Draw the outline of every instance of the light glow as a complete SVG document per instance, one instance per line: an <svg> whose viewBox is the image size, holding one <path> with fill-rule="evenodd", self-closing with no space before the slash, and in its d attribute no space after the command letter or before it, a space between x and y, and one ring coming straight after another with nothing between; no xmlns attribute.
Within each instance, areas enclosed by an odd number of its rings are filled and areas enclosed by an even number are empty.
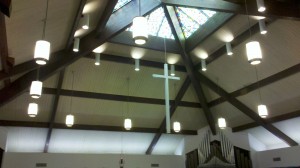
<svg viewBox="0 0 300 168"><path fill-rule="evenodd" d="M220 129L225 129L227 125L226 122L225 118L219 118L218 121L218 125Z"/></svg>
<svg viewBox="0 0 300 168"><path fill-rule="evenodd" d="M36 103L29 103L28 109L28 113L29 117L36 117L38 113L38 104Z"/></svg>
<svg viewBox="0 0 300 168"><path fill-rule="evenodd" d="M42 89L43 83L40 81L32 81L30 89L30 96L35 99L36 99L40 98L42 93Z"/></svg>
<svg viewBox="0 0 300 168"><path fill-rule="evenodd" d="M131 119L127 118L124 120L124 127L126 130L130 130L132 127L132 123Z"/></svg>
<svg viewBox="0 0 300 168"><path fill-rule="evenodd" d="M260 104L262 105L258 105L258 112L260 117L262 118L266 118L268 115L268 113L267 106L265 105Z"/></svg>
<svg viewBox="0 0 300 168"><path fill-rule="evenodd" d="M66 116L66 122L65 120L66 123L67 128L68 127L72 127L74 124L74 115L70 114Z"/></svg>
<svg viewBox="0 0 300 168"><path fill-rule="evenodd" d="M176 132L177 133L181 131L181 126L180 122L176 121L173 123L173 128L174 132Z"/></svg>
<svg viewBox="0 0 300 168"><path fill-rule="evenodd" d="M39 40L36 42L34 54L34 58L37 64L41 65L45 65L49 60L50 54L50 43L47 41L43 40Z"/></svg>
<svg viewBox="0 0 300 168"><path fill-rule="evenodd" d="M258 41L251 41L246 44L246 48L248 60L250 64L255 65L260 64L262 60L262 54L260 45Z"/></svg>

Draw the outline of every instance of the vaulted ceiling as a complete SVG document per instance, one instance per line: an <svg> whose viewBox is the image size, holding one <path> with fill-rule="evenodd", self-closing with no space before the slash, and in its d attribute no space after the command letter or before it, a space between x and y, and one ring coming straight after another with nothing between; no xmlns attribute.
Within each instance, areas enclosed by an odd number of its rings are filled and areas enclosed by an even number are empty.
<svg viewBox="0 0 300 168"><path fill-rule="evenodd" d="M132 39L131 22L138 12L138 0L83 0L79 1L67 0L62 1L50 0L46 31L46 39L51 42L51 54L50 61L47 65L40 67L40 78L43 82L43 96L38 100L31 100L28 91L31 81L35 80L38 68L33 59L34 42L42 37L46 1L34 0L27 1L13 0L11 17L6 17L0 26L6 27L8 56L14 59L14 66L5 71L5 61L1 60L1 65L0 116L0 125L7 127L8 133L8 152L44 152L97 153L117 153L123 149L126 153L174 154L183 137L196 134L197 130L208 125L213 132L217 129L216 122L219 117L224 117L233 131L242 131L250 128L249 132L268 145L274 145L274 141L288 146L298 145L300 139L291 134L284 124L273 124L272 120L281 121L299 116L300 56L299 41L300 16L296 14L296 8L292 1L266 1L267 11L263 13L257 13L255 1L249 0L248 5L250 17L249 24L243 2L237 1L207 0L203 3L190 1L164 0L141 0L141 13L146 16L150 25L150 36L146 44L142 46L136 45ZM165 120L163 80L153 78L151 74L162 74L165 58L164 39L166 43L167 63L176 65L176 75L182 79L178 81L170 81L170 90L172 121L181 121L183 131L177 134L165 134ZM252 38L261 43L263 54L263 62L256 66L258 74L258 83L255 73L255 67L247 62L245 45L249 40L249 25L252 31ZM260 89L263 102L269 107L269 115L267 119L262 119L258 116L256 107L259 103L258 89ZM27 105L33 101L39 103L39 115L31 119L27 114ZM259 34L258 16L266 16L268 33L264 35ZM75 124L71 129L64 126L65 116L70 113L75 114ZM81 15L90 14L90 30L81 29ZM125 132L123 128L123 119L128 116L133 120L133 130ZM80 38L80 51L76 53L72 51L73 37ZM94 66L94 49L101 53L101 66ZM227 57L225 43L231 41L234 55ZM207 56L207 71L201 71L200 58ZM141 69L139 72L134 71L134 58L140 58ZM72 92L72 72L74 72L74 87ZM267 131L273 141L263 136ZM112 148L107 148L100 143L106 143ZM282 12L279 6L289 12ZM124 144L117 141L124 138ZM72 107L70 107L71 96L73 99ZM30 140L30 144L23 145ZM138 145L132 147L133 142Z"/></svg>

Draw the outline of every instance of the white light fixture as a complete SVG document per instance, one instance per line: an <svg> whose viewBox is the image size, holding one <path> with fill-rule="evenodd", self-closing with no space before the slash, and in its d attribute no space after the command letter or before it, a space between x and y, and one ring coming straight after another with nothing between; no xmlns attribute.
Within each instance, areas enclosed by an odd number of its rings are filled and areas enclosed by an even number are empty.
<svg viewBox="0 0 300 168"><path fill-rule="evenodd" d="M80 39L79 38L75 38L74 40L73 49L74 52L78 52L79 50Z"/></svg>
<svg viewBox="0 0 300 168"><path fill-rule="evenodd" d="M130 130L132 126L132 122L131 119L127 118L124 120L124 127L126 130Z"/></svg>
<svg viewBox="0 0 300 168"><path fill-rule="evenodd" d="M100 53L95 53L95 65L98 66L100 65Z"/></svg>
<svg viewBox="0 0 300 168"><path fill-rule="evenodd" d="M74 123L74 115L70 114L69 113L66 117L66 122L65 120L67 127L72 127Z"/></svg>
<svg viewBox="0 0 300 168"><path fill-rule="evenodd" d="M39 40L36 42L34 54L34 58L37 64L41 65L45 65L49 60L50 54L50 43L47 41L43 40Z"/></svg>
<svg viewBox="0 0 300 168"><path fill-rule="evenodd" d="M264 2L264 0L256 0L257 2L257 7L259 12L264 12L266 9Z"/></svg>
<svg viewBox="0 0 300 168"><path fill-rule="evenodd" d="M49 60L50 54L50 43L48 41L44 40L45 38L46 23L47 19L48 11L49 0L47 0L46 7L46 13L44 21L43 31L42 36L42 40L40 40L36 41L34 53L34 60L35 60L37 64L41 65L45 65Z"/></svg>
<svg viewBox="0 0 300 168"><path fill-rule="evenodd" d="M225 118L222 118L222 117L218 119L218 125L220 129L225 129L226 127L226 122Z"/></svg>
<svg viewBox="0 0 300 168"><path fill-rule="evenodd" d="M43 83L40 81L32 81L30 89L30 96L35 99L37 99L41 97L42 91L42 87Z"/></svg>
<svg viewBox="0 0 300 168"><path fill-rule="evenodd" d="M36 103L29 103L28 109L28 113L29 117L36 117L36 116L38 113L38 104Z"/></svg>
<svg viewBox="0 0 300 168"><path fill-rule="evenodd" d="M176 132L177 133L181 131L181 126L180 122L176 121L173 123L173 128L174 132Z"/></svg>
<svg viewBox="0 0 300 168"><path fill-rule="evenodd" d="M265 25L265 20L259 20L259 22L260 34L266 34L267 32L266 23Z"/></svg>
<svg viewBox="0 0 300 168"><path fill-rule="evenodd" d="M226 42L227 55L231 56L232 55L233 55L231 43L230 42Z"/></svg>
<svg viewBox="0 0 300 168"><path fill-rule="evenodd" d="M86 30L89 29L89 25L90 19L88 14L87 14L83 16L82 24L82 28Z"/></svg>
<svg viewBox="0 0 300 168"><path fill-rule="evenodd" d="M140 69L140 63L139 59L135 59L135 71L139 71Z"/></svg>
<svg viewBox="0 0 300 168"><path fill-rule="evenodd" d="M267 106L265 105L260 104L262 105L258 105L258 112L260 117L262 118L266 118L268 115L268 113Z"/></svg>
<svg viewBox="0 0 300 168"><path fill-rule="evenodd" d="M171 76L175 76L175 65L173 64L171 64L171 70L170 74Z"/></svg>
<svg viewBox="0 0 300 168"><path fill-rule="evenodd" d="M206 66L206 62L205 59L201 59L201 63L202 71L206 71L207 70Z"/></svg>
<svg viewBox="0 0 300 168"><path fill-rule="evenodd" d="M141 45L145 44L147 42L148 36L148 25L147 20L146 18L142 16L138 16L133 19L133 27L132 36L136 44Z"/></svg>
<svg viewBox="0 0 300 168"><path fill-rule="evenodd" d="M261 64L262 58L262 54L260 45L258 41L251 41L246 44L246 48L248 60L250 64L255 65L259 64L260 62Z"/></svg>

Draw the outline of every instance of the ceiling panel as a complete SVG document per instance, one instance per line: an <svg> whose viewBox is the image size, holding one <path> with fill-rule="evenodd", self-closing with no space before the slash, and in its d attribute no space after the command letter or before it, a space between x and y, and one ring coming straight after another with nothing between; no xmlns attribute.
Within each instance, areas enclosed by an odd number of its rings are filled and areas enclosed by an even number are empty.
<svg viewBox="0 0 300 168"><path fill-rule="evenodd" d="M36 40L42 39L43 23L43 19L45 18L46 6L46 1L34 0L29 0L25 1L21 0L14 0L12 6L13 6L11 16L10 18L6 18L6 26L8 42L9 51L9 55L15 58L15 64L19 64L29 60L33 59L33 53ZM51 0L49 3L49 9L45 35L45 39L51 42L51 51L54 52L63 49L67 40L69 32L71 28L74 18L76 12L80 1L66 0L62 1L58 0Z"/></svg>
<svg viewBox="0 0 300 168"><path fill-rule="evenodd" d="M176 111L173 116L171 121L174 122L175 120L180 122L183 130L197 130L207 125L207 121L205 117L204 112L199 108L194 108L178 107L176 110Z"/></svg>
<svg viewBox="0 0 300 168"><path fill-rule="evenodd" d="M167 155L175 155L175 152L181 141L182 141L184 137L185 136L181 135L163 134L162 135L156 145L152 153L152 154Z"/></svg>

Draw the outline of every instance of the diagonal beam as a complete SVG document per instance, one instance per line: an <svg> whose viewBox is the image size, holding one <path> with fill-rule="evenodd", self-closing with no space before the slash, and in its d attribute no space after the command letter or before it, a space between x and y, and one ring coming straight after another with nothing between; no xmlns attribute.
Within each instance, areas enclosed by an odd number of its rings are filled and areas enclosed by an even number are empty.
<svg viewBox="0 0 300 168"><path fill-rule="evenodd" d="M2 13L8 16L9 18L12 10L12 0L0 0L0 13Z"/></svg>
<svg viewBox="0 0 300 168"><path fill-rule="evenodd" d="M207 101L205 96L198 76L196 75L197 71L193 68L194 66L191 59L184 49L184 42L185 41L181 40L180 35L178 35L178 29L176 32L176 27L179 27L179 25L174 25L174 21L176 24L176 17L172 12L173 20L172 19L170 12L168 11L168 7L164 4L163 7L165 14L166 17L171 29L176 41L179 45L180 50L182 59L187 71L189 77L193 86L194 86L197 96L200 102L202 108L206 117L208 123L213 134L215 135L216 131L214 119L209 108L207 104ZM171 10L174 8L170 7L169 8Z"/></svg>
<svg viewBox="0 0 300 168"><path fill-rule="evenodd" d="M49 127L48 130L45 144L44 149L44 153L47 153L48 151L49 146L53 128L53 125L55 121L56 114L60 96L60 92L62 87L65 71L65 69L64 69L60 71L58 80L56 93L55 95L53 104L51 108L50 115ZM70 31L68 39L66 45L65 50L67 50L70 48L74 38L75 33L81 17L83 9L85 5L87 0L81 0L79 4L73 24L71 31Z"/></svg>
<svg viewBox="0 0 300 168"><path fill-rule="evenodd" d="M223 89L217 85L212 81L208 78L199 72L198 72L197 76L201 79L201 81L216 93L223 97L224 98L231 104L238 109L243 113L255 121L261 126L263 127L274 135L282 140L290 146L295 146L299 144L296 142L281 131L275 127L267 121L258 116L259 115L241 102L235 98L233 97Z"/></svg>
<svg viewBox="0 0 300 168"><path fill-rule="evenodd" d="M231 93L230 92L230 96L235 97L237 97L245 95L255 90L281 80L290 76L296 74L300 72L300 63L277 73L266 78L249 85L243 88L237 90ZM210 108L211 107L212 107L222 103L226 101L227 100L222 97L219 98L214 100L208 103Z"/></svg>
<svg viewBox="0 0 300 168"><path fill-rule="evenodd" d="M51 137L54 124L57 111L60 95L61 90L63 82L65 71L65 69L64 69L60 71L59 76L56 92L54 99L53 105L52 105L50 113L51 114L49 124L46 140L44 148L44 153L47 153L48 151L49 146Z"/></svg>
<svg viewBox="0 0 300 168"><path fill-rule="evenodd" d="M126 29L126 28L132 21L136 14L131 12L138 8L136 3L130 3L124 7L123 6L123 10L119 10L112 14L113 8L105 8L102 17L106 17L110 18L107 23L100 23L106 25L104 30L103 30L98 38L94 38L97 36L97 30L93 31L86 36L81 39L80 52L74 53L71 51L59 51L51 54L52 63L50 63L40 69L40 80L44 80L59 71L63 69L67 66L73 63L79 59L89 54L93 50L104 43L109 39ZM0 90L0 107L9 102L26 91L26 90L30 85L31 81L35 79L36 69L24 75L15 81L8 87L4 88ZM144 15L154 10L160 6L160 2L156 1L141 0L143 7L141 13ZM116 3L118 0L111 0L107 3Z"/></svg>
<svg viewBox="0 0 300 168"><path fill-rule="evenodd" d="M165 105L165 100L163 99L149 98L132 96L118 95L114 94L100 93L88 92L82 91L70 90L60 89L60 95L66 96L70 96L82 98L99 99L103 100L118 101L126 101L138 103L150 104ZM180 106L195 108L201 108L200 104L198 103L193 102L179 101L180 102L176 102ZM51 94L56 95L57 91L57 89L51 88L43 88L43 94ZM175 101L171 100L170 103L172 106L175 102Z"/></svg>
<svg viewBox="0 0 300 168"><path fill-rule="evenodd" d="M159 131L157 128L150 128L138 127L134 127L129 131L124 129L126 128L119 126L94 125L89 125L77 124L72 127L68 127L64 124L58 123L53 123L53 128L57 129L76 130L84 130L103 131L129 132L146 133L155 133ZM22 127L41 128L47 128L50 123L42 122L38 122L18 121L0 120L0 126L18 127ZM172 132L172 134L192 135L197 135L197 131L195 130L183 130L179 133Z"/></svg>
<svg viewBox="0 0 300 168"><path fill-rule="evenodd" d="M6 74L9 73L11 67L8 66L7 61L9 56L8 51L7 36L6 29L5 18L4 14L0 12L0 37L1 41L0 46L0 53L2 68ZM4 82L5 86L8 86L10 83L10 79L5 79Z"/></svg>
<svg viewBox="0 0 300 168"><path fill-rule="evenodd" d="M174 103L171 107L170 110L170 116L172 117L180 103L180 102L184 95L186 91L187 90L190 83L190 79L187 77L184 82L176 96ZM156 145L159 140L159 139L165 130L166 125L166 121L164 117L162 124L161 122L161 124L159 128L159 130L155 135L148 148L146 152L147 155L151 154L153 151Z"/></svg>
<svg viewBox="0 0 300 168"><path fill-rule="evenodd" d="M267 118L266 121L270 123L274 123L286 120L292 119L298 117L300 117L300 110L296 110L298 111L295 111L284 114L270 118ZM233 133L234 132L238 132L246 130L252 128L260 126L260 125L255 122L250 123L239 126L235 127L232 128Z"/></svg>

